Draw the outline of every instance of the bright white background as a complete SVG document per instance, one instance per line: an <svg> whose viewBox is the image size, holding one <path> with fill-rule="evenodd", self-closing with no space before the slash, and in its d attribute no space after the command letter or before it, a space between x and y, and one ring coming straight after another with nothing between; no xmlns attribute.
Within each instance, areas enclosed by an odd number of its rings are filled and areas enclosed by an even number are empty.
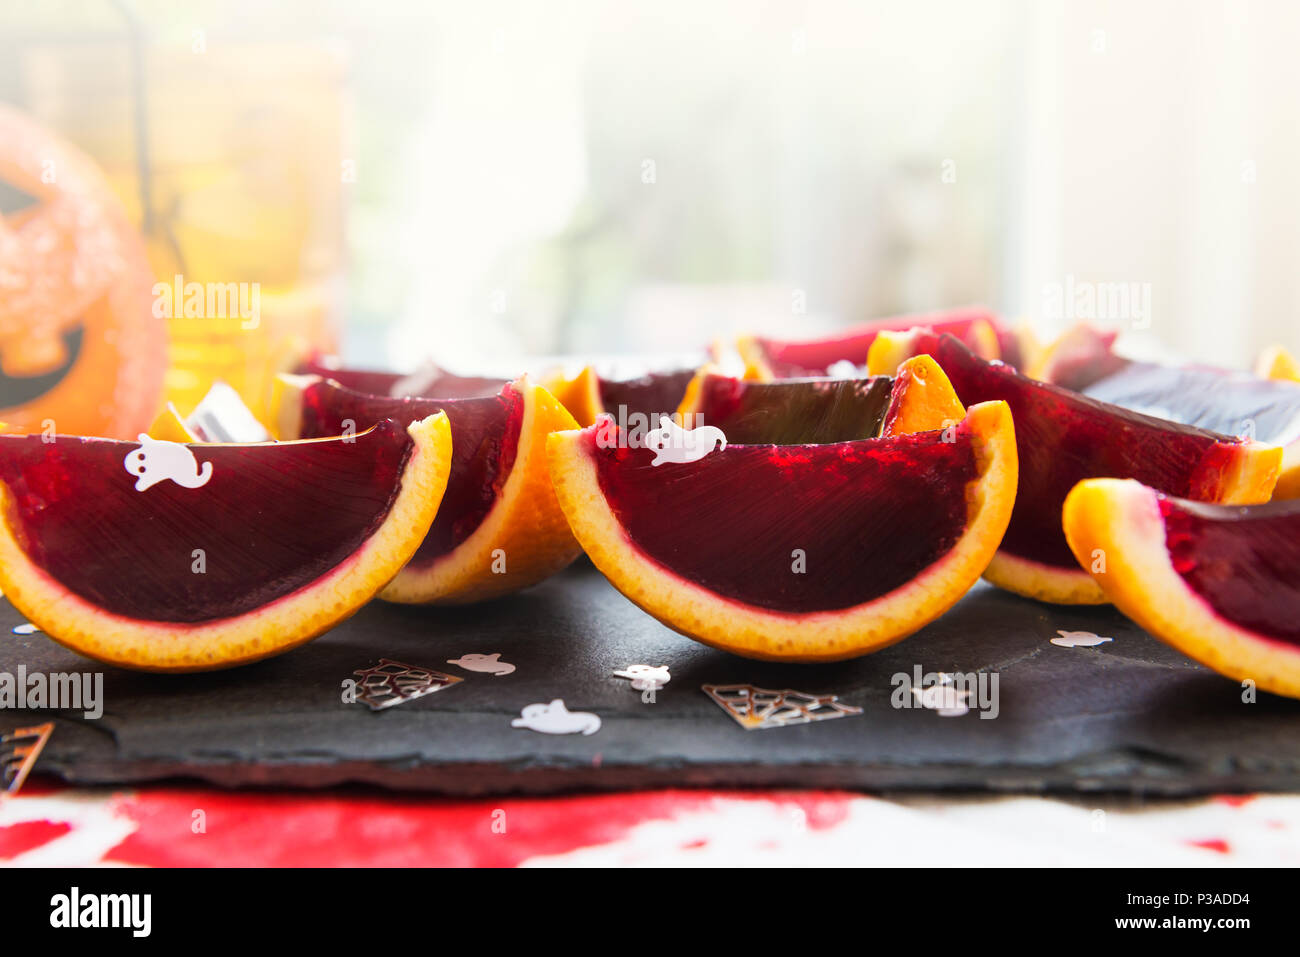
<svg viewBox="0 0 1300 957"><path fill-rule="evenodd" d="M659 0L655 3L240 0L134 3L153 43L186 48L199 29L210 47L258 41L337 46L346 53L349 144L358 179L343 192L348 253L347 347L355 358L410 366L426 353L464 365L524 352L673 350L696 347L717 334L753 327L798 334L883 314L982 301L1051 332L1058 323L1042 315L1045 287L1067 281L1149 283L1153 314L1137 345L1240 366L1271 341L1300 347L1295 225L1300 219L1300 75L1297 71L1300 5L1284 0L1050 0L778 2L774 0ZM5 33L98 34L118 28L113 3L51 0L5 11Z"/></svg>

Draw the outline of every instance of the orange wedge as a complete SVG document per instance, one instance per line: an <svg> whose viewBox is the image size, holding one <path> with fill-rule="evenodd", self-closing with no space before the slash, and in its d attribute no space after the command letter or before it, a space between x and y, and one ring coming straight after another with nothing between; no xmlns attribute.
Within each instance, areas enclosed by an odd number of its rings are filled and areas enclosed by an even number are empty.
<svg viewBox="0 0 1300 957"><path fill-rule="evenodd" d="M975 405L953 429L818 445L726 445L692 460L642 447L630 449L613 421L606 418L586 430L554 433L548 441L551 474L564 513L592 561L626 597L667 625L703 643L750 658L797 662L833 661L865 655L905 638L950 608L976 582L996 552L1012 512L1017 482L1016 434L1005 402Z"/></svg>
<svg viewBox="0 0 1300 957"><path fill-rule="evenodd" d="M440 511L417 553L379 596L400 603L463 604L502 596L538 583L571 563L580 551L556 500L547 471L544 442L552 431L575 428L577 422L547 390L523 377L507 385L495 396L454 399L376 396L352 390L318 376L279 376L275 417L280 437L305 437L344 433L386 418L407 423L441 411L449 416L452 439L452 469Z"/></svg>
<svg viewBox="0 0 1300 957"><path fill-rule="evenodd" d="M451 467L451 434L446 415L432 415L404 427L388 420L356 435L300 442L184 445L142 437L136 443L86 437L0 436L0 587L12 604L51 638L88 657L127 668L179 672L227 668L279 654L312 639L356 611L390 581L417 550L437 512Z"/></svg>

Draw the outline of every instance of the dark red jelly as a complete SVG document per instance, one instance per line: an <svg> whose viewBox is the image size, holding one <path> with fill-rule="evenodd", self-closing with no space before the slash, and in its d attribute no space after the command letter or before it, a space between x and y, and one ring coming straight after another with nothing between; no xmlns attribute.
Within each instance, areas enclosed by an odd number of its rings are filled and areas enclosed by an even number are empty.
<svg viewBox="0 0 1300 957"><path fill-rule="evenodd" d="M1282 501L1254 506L1219 506L1163 497L1159 505L1165 521L1166 545L1176 572L1219 616L1234 624L1293 645L1300 645L1300 501Z"/></svg>
<svg viewBox="0 0 1300 957"><path fill-rule="evenodd" d="M674 574L739 602L781 612L804 613L844 609L876 599L903 585L949 552L967 526L966 486L977 474L971 438L964 426L946 443L938 432L827 445L793 446L731 446L692 463L651 465L652 452L597 442L597 429L588 433L603 493L636 547Z"/></svg>
<svg viewBox="0 0 1300 957"><path fill-rule="evenodd" d="M599 379L599 393L603 409L621 422L628 422L635 416L642 416L651 429L657 427L659 415L671 415L676 412L695 373L693 368L673 371L652 373L635 379L619 380Z"/></svg>
<svg viewBox="0 0 1300 957"><path fill-rule="evenodd" d="M388 417L406 425L443 410L447 414L452 435L452 461L448 485L432 527L410 564L417 567L429 565L458 546L479 527L495 504L515 462L524 411L524 396L509 385L491 397L448 400L416 397L396 398L367 395L327 381L310 385L303 396L301 429L304 436L338 435L349 419L359 430Z"/></svg>
<svg viewBox="0 0 1300 957"><path fill-rule="evenodd" d="M0 436L0 477L13 496L9 520L29 558L65 588L110 612L135 619L170 622L200 622L243 614L283 597L319 578L357 551L388 515L413 444L405 429L387 421L347 443L336 441L251 445L194 445L181 447L62 436L47 444L40 436Z"/></svg>
<svg viewBox="0 0 1300 957"><path fill-rule="evenodd" d="M964 405L999 399L1007 402L1013 414L1019 458L1019 486L1013 515L1001 548L1009 553L1049 565L1075 570L1079 567L1065 540L1060 520L1065 497L1080 480L1096 477L1133 478L1162 492L1188 498L1211 498L1219 491L1223 470L1240 451L1238 439L1132 412L1022 375L1003 363L984 361L952 336L924 337L916 351L930 353L944 370Z"/></svg>
<svg viewBox="0 0 1300 957"><path fill-rule="evenodd" d="M755 340L762 351L773 374L781 378L825 375L830 366L840 361L847 361L859 366L865 366L870 347L881 331L902 331L917 327L928 329L938 333L951 333L964 340L970 335L973 322L981 319L990 323L997 333L1003 356L1013 362L1018 360L1018 346L1014 338L1002 330L995 316L984 309L972 308L940 313L912 315L871 321L841 334L808 341L784 341L762 338Z"/></svg>
<svg viewBox="0 0 1300 957"><path fill-rule="evenodd" d="M1293 382L1263 379L1249 374L1199 366L1174 367L1150 363L1126 362L1122 368L1095 382L1082 391L1087 395L1126 408L1229 435L1244 435L1265 442L1286 445L1300 438L1300 385Z"/></svg>
<svg viewBox="0 0 1300 957"><path fill-rule="evenodd" d="M304 363L295 371L300 374L312 374L335 380L346 387L362 393L384 396L425 396L451 399L495 396L508 383L505 379L471 376L459 376L436 367L428 367L409 374L350 368L316 358Z"/></svg>
<svg viewBox="0 0 1300 957"><path fill-rule="evenodd" d="M823 444L875 437L879 433L883 417L890 400L891 381L887 376L856 379L807 378L759 382L709 374L702 380L695 421L684 423L689 427L711 425L722 429L730 444Z"/></svg>

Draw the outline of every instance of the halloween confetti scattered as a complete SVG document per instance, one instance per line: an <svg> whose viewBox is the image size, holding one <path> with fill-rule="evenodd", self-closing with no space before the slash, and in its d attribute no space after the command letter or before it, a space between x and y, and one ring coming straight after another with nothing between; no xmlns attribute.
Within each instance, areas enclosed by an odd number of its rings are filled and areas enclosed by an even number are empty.
<svg viewBox="0 0 1300 957"><path fill-rule="evenodd" d="M169 481L188 489L202 488L212 478L213 466L211 462L204 462L200 467L192 450L186 445L169 441L152 439L144 432L137 437L141 443L140 447L131 451L124 459L124 467L127 473L136 477L135 491L144 491L163 481Z"/></svg>
<svg viewBox="0 0 1300 957"><path fill-rule="evenodd" d="M53 732L54 723L48 722L40 725L18 728L10 734L0 736L0 765L3 769L3 776L6 787L5 793L12 795L20 790Z"/></svg>
<svg viewBox="0 0 1300 957"><path fill-rule="evenodd" d="M920 707L937 712L941 717L959 717L968 713L970 709L968 703L971 693L969 689L959 689L952 684L950 675L943 675L940 684L932 685L923 688L912 687L911 692Z"/></svg>
<svg viewBox="0 0 1300 957"><path fill-rule="evenodd" d="M826 720L861 714L863 709L840 703L836 694L818 695L788 689L772 690L745 684L731 685L704 685L701 689L745 730L765 729Z"/></svg>
<svg viewBox="0 0 1300 957"><path fill-rule="evenodd" d="M417 699L444 689L465 680L454 676L384 658L376 667L352 672L359 677L357 701L365 704L376 711Z"/></svg>
<svg viewBox="0 0 1300 957"><path fill-rule="evenodd" d="M621 670L613 671L614 676L630 679L632 689L639 691L661 690L671 679L668 666L654 666L643 664L633 664Z"/></svg>
<svg viewBox="0 0 1300 957"><path fill-rule="evenodd" d="M457 659L448 659L447 663L459 666L467 671L490 674L496 676L504 676L512 673L517 669L514 664L502 661L500 653L484 654L472 653L463 655Z"/></svg>
<svg viewBox="0 0 1300 957"><path fill-rule="evenodd" d="M1077 647L1094 647L1114 640L1109 637L1101 637L1094 633L1086 631L1071 631L1057 630L1058 637L1050 639L1051 643L1060 647L1072 648Z"/></svg>
<svg viewBox="0 0 1300 957"><path fill-rule="evenodd" d="M723 432L717 427L704 425L690 430L683 428L667 416L661 415L659 428L646 433L643 441L646 448L656 453L650 465L657 466L666 463L682 464L698 461L715 450L727 449L727 441Z"/></svg>
<svg viewBox="0 0 1300 957"><path fill-rule="evenodd" d="M591 735L600 730L602 722L598 715L588 712L570 712L562 699L554 699L548 704L540 703L530 704L523 709L520 717L512 720L511 726L515 728L523 728L546 734L576 734Z"/></svg>

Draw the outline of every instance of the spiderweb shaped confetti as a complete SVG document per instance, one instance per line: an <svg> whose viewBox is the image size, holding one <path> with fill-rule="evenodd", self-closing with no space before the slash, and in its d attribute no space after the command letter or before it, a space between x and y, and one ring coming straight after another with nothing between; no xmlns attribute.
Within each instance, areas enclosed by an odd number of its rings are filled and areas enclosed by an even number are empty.
<svg viewBox="0 0 1300 957"><path fill-rule="evenodd" d="M11 734L0 735L0 766L3 770L3 779L7 794L18 793L53 731L55 725L51 722L36 726L17 728Z"/></svg>
<svg viewBox="0 0 1300 957"><path fill-rule="evenodd" d="M862 709L840 703L837 696L832 694L816 695L788 689L780 690L765 689L746 684L732 685L704 685L702 690L729 715L746 730L764 729L833 719L862 713Z"/></svg>
<svg viewBox="0 0 1300 957"><path fill-rule="evenodd" d="M359 677L357 701L367 704L372 710L380 710L442 690L464 680L458 677L385 658L376 666L368 669L353 671Z"/></svg>

